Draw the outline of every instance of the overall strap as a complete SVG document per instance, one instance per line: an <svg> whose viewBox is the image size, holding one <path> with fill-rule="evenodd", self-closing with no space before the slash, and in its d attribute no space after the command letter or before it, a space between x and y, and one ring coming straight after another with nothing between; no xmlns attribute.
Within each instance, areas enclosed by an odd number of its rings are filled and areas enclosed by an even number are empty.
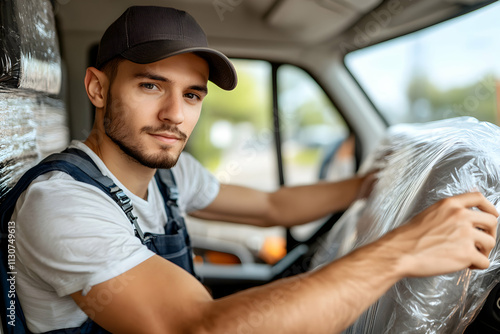
<svg viewBox="0 0 500 334"><path fill-rule="evenodd" d="M101 172L93 160L82 150L73 148L68 148L60 154L55 154L55 159L64 154L64 160L68 162L73 163L78 166L76 163L83 163L80 168L84 166L83 170L90 179L79 179L71 175L78 181L80 181L95 185L102 190L116 202L124 212L131 223L133 225L136 236L144 243L144 234L137 222L137 218L132 214L133 207L132 203L128 196L114 183L112 179L102 174ZM53 156L49 156L47 159L51 158Z"/></svg>
<svg viewBox="0 0 500 334"><path fill-rule="evenodd" d="M157 183L161 193L164 199L166 212L167 216L169 220L174 219L179 222L184 222L184 217L182 216L177 202L179 197L179 192L172 171L169 169L158 169L155 175L155 179Z"/></svg>
<svg viewBox="0 0 500 334"><path fill-rule="evenodd" d="M182 256L182 260L179 256L177 260L169 259L170 260L186 270L199 280L203 280L195 273L192 252L192 247L190 238L187 229L184 217L181 212L177 202L179 198L179 192L171 169L158 169L155 175L155 179L162 195L167 216L167 222L165 226L165 235L176 235L178 238L182 238L182 242L187 249L187 253Z"/></svg>

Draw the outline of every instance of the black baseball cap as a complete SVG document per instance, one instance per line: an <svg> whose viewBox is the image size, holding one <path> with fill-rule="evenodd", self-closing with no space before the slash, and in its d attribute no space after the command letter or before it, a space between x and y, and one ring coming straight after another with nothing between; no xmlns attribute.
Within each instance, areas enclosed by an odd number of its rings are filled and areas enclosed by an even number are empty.
<svg viewBox="0 0 500 334"><path fill-rule="evenodd" d="M185 53L194 53L206 60L209 65L209 80L221 88L227 90L235 89L237 82L237 76L234 67L229 59L222 53L209 47L205 33L192 16L185 12L174 8L151 6L134 6L128 8L121 16L108 27L100 41L96 63L96 67L100 69L109 61L118 56L139 64L148 64L172 56Z"/></svg>

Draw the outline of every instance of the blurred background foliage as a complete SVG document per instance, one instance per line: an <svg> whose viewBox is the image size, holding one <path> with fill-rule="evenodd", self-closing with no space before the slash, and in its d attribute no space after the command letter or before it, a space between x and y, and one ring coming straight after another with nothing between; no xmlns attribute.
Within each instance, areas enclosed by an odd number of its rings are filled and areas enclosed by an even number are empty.
<svg viewBox="0 0 500 334"><path fill-rule="evenodd" d="M407 94L411 109L409 116L408 122L430 121L463 116L471 116L476 118L481 121L487 121L493 123L497 123L497 81L494 74L487 74L478 81L464 86L455 87L448 89L440 89L434 84L424 75L415 75L408 85Z"/></svg>
<svg viewBox="0 0 500 334"><path fill-rule="evenodd" d="M263 77L261 68L256 70L256 62L237 59L233 61L238 74L238 86L232 91L224 91L209 81L208 88L209 93L204 100L201 115L198 123L188 143L186 150L194 156L207 168L212 171L218 166L224 148L213 144L213 138L218 135L212 131L216 130L214 124L221 121L228 122L233 126L240 123L251 123L253 127L257 130L264 128L269 122L265 115L271 117L271 113L254 112L257 110L269 109L270 111L272 107L271 96L271 81L267 82ZM258 62L261 66L265 66L259 63L268 64L265 62Z"/></svg>

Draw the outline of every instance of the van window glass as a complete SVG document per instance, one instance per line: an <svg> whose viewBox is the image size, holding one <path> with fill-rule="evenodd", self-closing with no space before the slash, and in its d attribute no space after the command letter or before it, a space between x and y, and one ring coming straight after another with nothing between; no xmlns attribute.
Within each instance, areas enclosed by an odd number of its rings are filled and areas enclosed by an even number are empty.
<svg viewBox="0 0 500 334"><path fill-rule="evenodd" d="M337 180L347 178L355 173L354 139L350 136L348 127L343 119L323 90L313 78L303 70L295 66L289 65L281 65L278 70L278 100L284 176L286 186L315 183L320 179ZM294 227L291 230L294 239L303 240L310 236L324 220L300 226Z"/></svg>
<svg viewBox="0 0 500 334"><path fill-rule="evenodd" d="M300 68L290 65L281 65L278 70L278 99L282 144L282 151L284 163L285 181L286 185L307 184L317 182L319 178L340 179L351 176L354 171L350 168L343 168L339 165L335 170L332 165L335 158L331 156L349 136L349 130L345 122L333 105L331 101L322 89L310 75ZM326 174L320 178L320 171L323 164L328 164Z"/></svg>
<svg viewBox="0 0 500 334"><path fill-rule="evenodd" d="M238 74L238 86L232 91L225 91L209 82L208 94L204 101L200 119L189 141L186 149L206 167L210 170L221 183L225 183L248 186L267 191L276 190L279 186L279 178L273 128L271 66L270 62L257 60L232 59ZM245 252L249 253L244 258L253 257L253 261L273 263L285 254L285 229L280 227L272 228L265 228L221 222L203 222L189 216L187 223L194 240L203 240L203 244L216 246L213 249L225 249L229 254ZM210 251L198 252L197 260L217 264L239 263L231 256ZM261 253L264 243L271 243L274 253Z"/></svg>
<svg viewBox="0 0 500 334"><path fill-rule="evenodd" d="M271 67L269 63L264 61L232 59L238 74L238 86L232 91L224 91L210 82L208 88L209 93L203 103L203 107L199 121L188 143L188 151L192 154L222 182L256 187L263 190L274 190L278 185L278 175L274 147L272 116L272 91L270 79Z"/></svg>
<svg viewBox="0 0 500 334"><path fill-rule="evenodd" d="M405 122L423 122L461 116L471 116L483 121L487 121L498 124L497 94L500 65L498 58L500 54L500 20L500 3L494 3L466 15L399 38L349 53L345 59L346 66L382 114L390 124Z"/></svg>

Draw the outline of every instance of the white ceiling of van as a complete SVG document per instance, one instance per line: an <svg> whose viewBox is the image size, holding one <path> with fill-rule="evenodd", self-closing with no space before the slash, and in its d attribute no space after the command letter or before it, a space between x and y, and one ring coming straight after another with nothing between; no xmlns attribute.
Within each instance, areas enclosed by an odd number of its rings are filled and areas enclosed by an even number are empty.
<svg viewBox="0 0 500 334"><path fill-rule="evenodd" d="M305 49L314 45L319 46L348 44L350 49L361 47L439 22L444 19L458 15L488 2L488 0L258 0L56 0L57 6L56 10L61 28L64 32L79 33L94 33L99 36L103 33L106 27L128 7L134 5L156 5L169 6L188 11L196 18L206 32L211 45L224 48L229 45L232 50L258 48L264 49L293 47ZM370 35L369 43L358 43L363 35ZM372 34L373 27L377 28L376 35Z"/></svg>
<svg viewBox="0 0 500 334"><path fill-rule="evenodd" d="M188 11L200 22L210 39L229 38L237 38L243 41L250 41L254 39L278 42L294 41L306 44L319 42L332 37L346 28L368 11L380 4L382 0L151 0L146 1L130 0L57 0L58 6L57 10L64 30L79 31L97 30L102 31L108 26L111 20L121 14L124 9L132 5L160 5L174 7Z"/></svg>
<svg viewBox="0 0 500 334"><path fill-rule="evenodd" d="M305 42L313 43L330 38L346 28L362 15L377 6L382 0L360 0L354 1L332 0L316 0L312 1L296 0L283 0L275 3L265 15L264 18L265 22L275 28L287 31L289 34L293 34L295 38Z"/></svg>

